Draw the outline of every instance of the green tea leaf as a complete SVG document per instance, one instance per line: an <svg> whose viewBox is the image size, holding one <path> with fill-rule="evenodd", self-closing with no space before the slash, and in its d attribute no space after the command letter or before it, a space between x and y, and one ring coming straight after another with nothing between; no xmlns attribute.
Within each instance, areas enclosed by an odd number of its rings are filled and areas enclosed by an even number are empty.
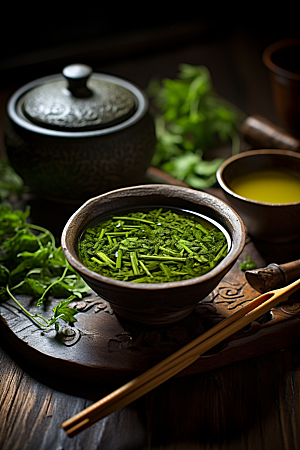
<svg viewBox="0 0 300 450"><path fill-rule="evenodd" d="M132 212L125 216L113 217L90 230L90 228L80 241L78 250L80 259L90 270L113 279L124 281L142 283L159 283L169 281L177 281L202 275L212 269L227 253L227 242L224 234L206 221L191 214L186 214L179 210L166 210L159 208L142 212ZM131 229L131 236L124 239L122 232L126 229ZM108 238L111 234L115 234L115 243L112 247ZM98 251L97 244L101 237L102 251ZM119 232L113 233L117 226ZM105 227L106 234L101 233Z"/></svg>

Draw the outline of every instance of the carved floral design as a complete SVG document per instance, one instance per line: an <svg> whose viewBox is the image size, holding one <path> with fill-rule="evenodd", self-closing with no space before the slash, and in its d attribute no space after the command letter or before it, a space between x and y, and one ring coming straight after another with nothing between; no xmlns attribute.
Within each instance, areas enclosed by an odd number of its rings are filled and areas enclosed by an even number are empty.
<svg viewBox="0 0 300 450"><path fill-rule="evenodd" d="M291 304L285 303L287 304L283 304L279 305L278 309L282 311L285 314L292 315L299 314L300 310L300 304L298 303L289 303Z"/></svg>
<svg viewBox="0 0 300 450"><path fill-rule="evenodd" d="M73 327L64 327L61 334L62 343L66 346L72 346L76 344L79 340L81 336L81 334L79 330L77 328Z"/></svg>
<svg viewBox="0 0 300 450"><path fill-rule="evenodd" d="M107 302L103 299L97 296L96 296L92 298L82 299L77 301L73 301L68 305L71 307L76 309L80 312L85 312L89 310L93 307L95 306L94 313L98 313L99 311L103 311L113 315L113 311L109 303Z"/></svg>
<svg viewBox="0 0 300 450"><path fill-rule="evenodd" d="M149 348L166 347L175 350L193 339L204 331L227 317L229 311L237 308L252 300L253 296L249 291L250 287L248 283L244 281L237 283L224 280L205 299L198 303L193 314L182 322L161 330L154 330L150 329L142 330L137 326L133 325L129 326L129 330L125 330L108 340L108 352L117 352L126 350L133 351L141 351L145 347ZM258 331L261 327L277 317L283 317L287 315L292 315L300 313L300 304L296 303L294 304L285 304L278 306L275 310L275 314L271 311L265 314L253 323L244 329L244 332L252 334ZM95 295L94 297L71 302L70 306L75 308L80 312L85 312L89 311L94 307L94 313L103 312L114 314L110 304L101 298ZM76 323L74 327L64 327L62 341L64 345L69 346L76 344L80 338L80 331L76 329Z"/></svg>
<svg viewBox="0 0 300 450"><path fill-rule="evenodd" d="M208 314L209 313L214 313L218 310L215 305L224 304L229 310L234 309L249 301L249 298L244 290L248 287L247 283L232 283L226 282L221 284L215 289L202 301L195 307L195 312L202 315L206 310Z"/></svg>
<svg viewBox="0 0 300 450"><path fill-rule="evenodd" d="M196 306L195 312L205 318L209 323L214 325L224 319L228 316L227 311L233 310L244 305L254 298L249 293L249 286L247 282L237 283L232 283L223 281L210 295ZM271 321L274 317L273 312L268 312L254 322L261 324L259 326ZM222 308L218 308L219 305ZM252 325L248 327L251 328Z"/></svg>
<svg viewBox="0 0 300 450"><path fill-rule="evenodd" d="M78 312L85 312L89 310L94 307L94 313L101 311L108 313L112 315L113 311L108 302L101 298L95 295L95 297L78 300L73 301L68 305L71 307L77 309ZM62 343L66 346L72 346L76 344L79 340L81 336L81 331L77 329L75 324L75 326L64 327L61 334L61 339Z"/></svg>

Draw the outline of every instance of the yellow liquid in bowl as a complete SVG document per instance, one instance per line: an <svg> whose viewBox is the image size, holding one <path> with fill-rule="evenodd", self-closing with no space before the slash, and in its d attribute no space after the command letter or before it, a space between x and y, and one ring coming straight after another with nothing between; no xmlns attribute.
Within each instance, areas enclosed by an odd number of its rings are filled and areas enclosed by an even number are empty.
<svg viewBox="0 0 300 450"><path fill-rule="evenodd" d="M237 177L231 182L230 187L235 193L243 197L254 200L267 203L287 203L300 202L300 175L298 176L288 171L274 170L265 170L263 171L258 171Z"/></svg>

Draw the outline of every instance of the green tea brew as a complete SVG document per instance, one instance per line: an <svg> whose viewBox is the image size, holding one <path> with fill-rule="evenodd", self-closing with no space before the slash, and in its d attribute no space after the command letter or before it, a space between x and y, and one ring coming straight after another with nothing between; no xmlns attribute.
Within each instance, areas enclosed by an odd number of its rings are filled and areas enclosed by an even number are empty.
<svg viewBox="0 0 300 450"><path fill-rule="evenodd" d="M230 241L229 234L213 221L206 220L200 215L187 212L156 208L151 210L117 214L102 222L88 228L81 237L78 248L79 257L85 266L91 270L104 276L118 280L139 283L158 283L185 280L205 274L218 264L227 254Z"/></svg>
<svg viewBox="0 0 300 450"><path fill-rule="evenodd" d="M236 177L230 184L230 188L237 194L241 196L249 199L267 203L287 203L300 202L300 176L298 176L293 172L276 169L272 170L263 170L257 171L244 175Z"/></svg>

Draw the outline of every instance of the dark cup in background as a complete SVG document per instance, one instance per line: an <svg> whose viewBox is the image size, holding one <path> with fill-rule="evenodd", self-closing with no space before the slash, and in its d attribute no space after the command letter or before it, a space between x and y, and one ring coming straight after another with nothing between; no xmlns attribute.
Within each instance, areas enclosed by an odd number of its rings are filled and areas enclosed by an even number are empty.
<svg viewBox="0 0 300 450"><path fill-rule="evenodd" d="M300 137L300 38L289 38L273 43L266 48L262 56L263 62L270 72L274 102L277 114L282 126L290 133L296 137Z"/></svg>

